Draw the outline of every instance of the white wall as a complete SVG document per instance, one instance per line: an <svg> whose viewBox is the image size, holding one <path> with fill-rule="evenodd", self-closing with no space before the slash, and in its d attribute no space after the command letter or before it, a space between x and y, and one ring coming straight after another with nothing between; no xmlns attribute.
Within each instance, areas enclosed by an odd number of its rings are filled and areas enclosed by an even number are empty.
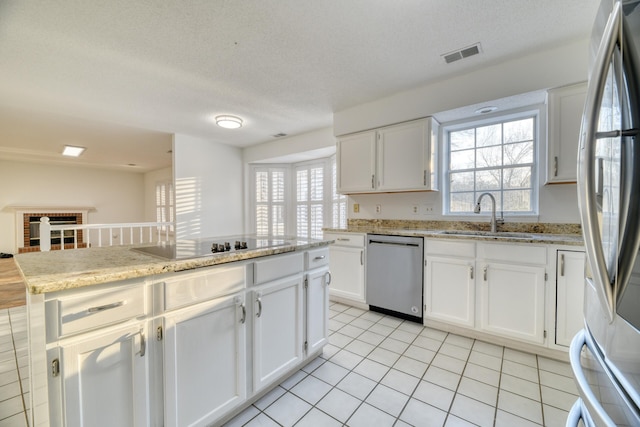
<svg viewBox="0 0 640 427"><path fill-rule="evenodd" d="M280 138L264 143L244 148L243 153L243 158L245 163L265 162L275 163L283 160L287 162L291 162L302 161L312 159L314 154L317 154L315 158L324 157L334 153L327 153L327 149L332 149L335 153L335 140L332 127L315 130L304 134ZM287 160L291 155L295 158Z"/></svg>
<svg viewBox="0 0 640 427"><path fill-rule="evenodd" d="M173 181L173 171L172 167L169 167L148 172L144 174L145 198L145 221L150 222L157 222L156 209L156 183L163 181Z"/></svg>
<svg viewBox="0 0 640 427"><path fill-rule="evenodd" d="M83 167L64 166L0 160L0 242L0 252L17 253L15 238L15 213L6 206L30 206L63 208L67 206L77 207L81 206L94 207L95 211L88 212L88 223L140 222L145 220L144 195L144 174Z"/></svg>
<svg viewBox="0 0 640 427"><path fill-rule="evenodd" d="M583 40L526 56L418 88L334 113L334 135L341 135L426 116L453 109L534 91L556 87L587 80L588 58L588 40ZM453 218L442 216L442 192L424 193L357 195L349 197L349 218L376 219L442 220ZM511 221L533 221L557 223L580 223L575 185L562 185L544 186L546 148L543 143L540 149L539 178L539 216L524 219L506 218ZM483 221L487 220L474 215L460 220ZM360 203L360 213L353 213L353 203ZM413 204L420 207L418 215L412 213ZM376 207L379 203L382 208L381 214L376 214ZM433 210L427 212L427 206Z"/></svg>
<svg viewBox="0 0 640 427"><path fill-rule="evenodd" d="M173 157L176 205L176 234L178 239L243 234L243 172L242 149L220 144L184 135L174 135L173 146Z"/></svg>

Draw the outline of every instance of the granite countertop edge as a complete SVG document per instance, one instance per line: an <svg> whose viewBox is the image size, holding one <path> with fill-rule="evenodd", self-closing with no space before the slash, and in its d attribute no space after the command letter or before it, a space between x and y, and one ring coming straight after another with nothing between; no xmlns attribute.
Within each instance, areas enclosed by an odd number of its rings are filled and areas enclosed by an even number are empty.
<svg viewBox="0 0 640 427"><path fill-rule="evenodd" d="M579 234L561 234L539 233L507 233L503 236L500 236L500 232L493 234L474 234L473 230L468 233L460 232L460 234L447 234L442 230L427 230L386 228L373 227L350 227L346 228L328 228L322 229L326 232L341 233L376 234L406 236L413 236L437 239L485 241L491 242L510 243L547 244L573 246L584 246L583 236ZM515 237L513 234L522 234L522 236Z"/></svg>
<svg viewBox="0 0 640 427"><path fill-rule="evenodd" d="M15 255L16 263L25 283L27 292L31 294L42 294L125 280L225 264L268 256L300 251L329 245L332 240L298 241L286 245L269 248L227 253L214 254L204 257L175 260L165 259L131 250L135 246L121 246L46 252L38 252Z"/></svg>

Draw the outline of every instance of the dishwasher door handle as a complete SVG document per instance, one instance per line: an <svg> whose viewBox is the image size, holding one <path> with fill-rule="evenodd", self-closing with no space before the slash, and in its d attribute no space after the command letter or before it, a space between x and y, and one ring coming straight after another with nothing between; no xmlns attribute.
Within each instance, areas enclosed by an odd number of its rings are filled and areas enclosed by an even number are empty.
<svg viewBox="0 0 640 427"><path fill-rule="evenodd" d="M406 246L418 247L421 245L414 243L410 243L394 242L390 242L374 240L369 240L369 244L380 244L387 245Z"/></svg>

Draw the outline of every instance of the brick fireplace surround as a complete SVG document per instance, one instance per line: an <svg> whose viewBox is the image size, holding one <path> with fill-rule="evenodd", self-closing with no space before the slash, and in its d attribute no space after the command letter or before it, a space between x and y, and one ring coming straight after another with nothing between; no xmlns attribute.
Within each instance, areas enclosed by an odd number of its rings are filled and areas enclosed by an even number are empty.
<svg viewBox="0 0 640 427"><path fill-rule="evenodd" d="M40 245L31 246L31 231L30 222L33 217L41 218L45 216L50 218L50 222L53 226L56 218L70 218L75 217L75 224L83 224L83 212L59 213L49 213L45 212L41 213L28 212L23 214L23 247L18 248L18 253L36 252L40 250ZM83 242L83 230L78 230L77 234L78 240L78 248L85 248L87 244ZM51 250L61 250L61 245L59 244L51 244ZM64 246L65 249L74 249L74 243L66 243Z"/></svg>

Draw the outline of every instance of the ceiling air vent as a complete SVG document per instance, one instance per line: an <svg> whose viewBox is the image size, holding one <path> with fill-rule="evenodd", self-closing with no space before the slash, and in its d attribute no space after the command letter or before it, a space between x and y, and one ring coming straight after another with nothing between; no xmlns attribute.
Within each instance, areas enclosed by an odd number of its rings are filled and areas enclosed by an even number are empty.
<svg viewBox="0 0 640 427"><path fill-rule="evenodd" d="M272 135L273 137L278 138L287 136L287 134L283 133L280 133Z"/></svg>
<svg viewBox="0 0 640 427"><path fill-rule="evenodd" d="M475 55L480 53L480 42L475 44L446 54L441 55L444 59L446 63L450 63L465 58Z"/></svg>

